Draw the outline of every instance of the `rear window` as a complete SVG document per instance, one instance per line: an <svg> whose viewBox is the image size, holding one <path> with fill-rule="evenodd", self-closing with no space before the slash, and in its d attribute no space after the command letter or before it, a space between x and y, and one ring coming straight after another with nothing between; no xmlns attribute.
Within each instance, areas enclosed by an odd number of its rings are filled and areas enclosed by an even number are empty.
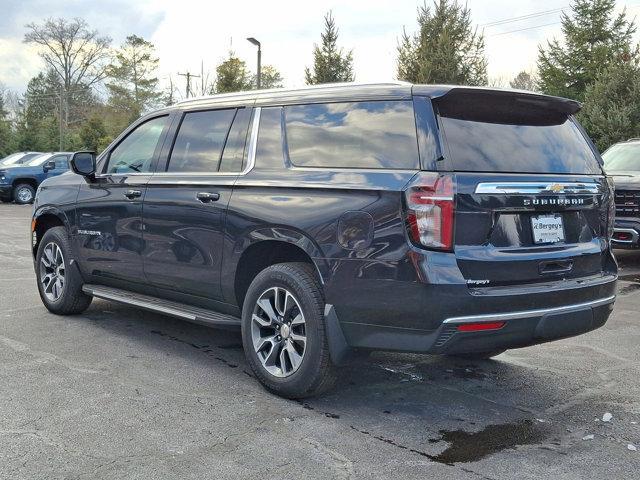
<svg viewBox="0 0 640 480"><path fill-rule="evenodd" d="M574 120L566 114L522 97L511 96L491 97L477 95L458 95L449 100L446 96L436 102L440 122L445 135L454 169L458 171L491 172L584 174L601 174L602 170L592 150Z"/></svg>
<svg viewBox="0 0 640 480"><path fill-rule="evenodd" d="M309 167L383 169L418 169L419 162L413 105L411 101L373 101L371 102L358 102L300 105L285 107L287 140L291 163L296 166Z"/></svg>

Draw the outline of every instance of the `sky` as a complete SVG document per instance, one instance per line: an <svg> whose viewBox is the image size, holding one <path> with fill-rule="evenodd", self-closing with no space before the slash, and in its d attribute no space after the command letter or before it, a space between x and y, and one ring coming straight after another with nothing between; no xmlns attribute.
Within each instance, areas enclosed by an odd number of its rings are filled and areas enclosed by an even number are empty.
<svg viewBox="0 0 640 480"><path fill-rule="evenodd" d="M391 80L395 75L396 47L403 30L415 32L417 9L425 0L352 0L348 1L260 0L207 1L179 0L0 0L2 5L0 19L0 83L16 92L23 92L29 79L44 68L35 48L22 42L28 22L42 22L46 17L85 18L91 27L112 38L114 46L120 45L128 34L136 34L154 43L160 60L159 77L165 85L171 77L177 86L183 90L185 79L177 74L188 72L199 75L202 67L211 80L216 66L233 50L251 69L255 68L256 48L245 39L254 36L262 43L262 63L274 65L283 75L286 88L304 85L304 68L312 64L313 43L319 43L325 13L331 9L338 27L340 45L353 51L356 80L364 82ZM485 34L489 77L506 83L521 70L532 71L535 67L538 45L560 35L560 10L568 6L571 0L467 0L474 22ZM630 16L640 16L640 0L617 1L619 9L625 5Z"/></svg>

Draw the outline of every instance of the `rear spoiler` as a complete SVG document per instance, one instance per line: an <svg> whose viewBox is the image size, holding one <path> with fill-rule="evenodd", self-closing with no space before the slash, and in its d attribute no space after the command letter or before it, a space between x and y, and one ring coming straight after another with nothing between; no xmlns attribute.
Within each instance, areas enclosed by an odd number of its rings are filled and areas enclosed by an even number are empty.
<svg viewBox="0 0 640 480"><path fill-rule="evenodd" d="M565 115L574 115L580 111L582 107L581 103L567 98L551 96L522 90L508 89L499 89L484 87L469 87L418 85L414 85L412 91L413 95L420 95L427 96L437 102L447 100L464 102L468 99L473 98L476 102L481 99L502 101L511 99L516 100L518 103L527 104L541 108L555 111Z"/></svg>

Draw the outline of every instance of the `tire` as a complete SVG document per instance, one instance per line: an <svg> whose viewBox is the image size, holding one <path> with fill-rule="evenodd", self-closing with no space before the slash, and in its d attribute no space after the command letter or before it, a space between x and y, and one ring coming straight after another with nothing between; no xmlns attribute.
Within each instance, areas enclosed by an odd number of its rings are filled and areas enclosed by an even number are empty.
<svg viewBox="0 0 640 480"><path fill-rule="evenodd" d="M324 299L321 287L312 266L305 263L283 263L271 266L260 272L250 285L244 300L242 316L242 338L246 358L256 377L267 390L285 398L296 399L319 395L332 387L336 379L335 366L331 363L324 319ZM301 336L305 338L304 346L300 340ZM275 318L282 326L269 319ZM268 306L264 310L260 305Z"/></svg>
<svg viewBox="0 0 640 480"><path fill-rule="evenodd" d="M484 352L466 353L462 354L446 355L450 357L468 360L487 360L491 358L499 355L505 352L507 350L505 349L501 350L496 350Z"/></svg>
<svg viewBox="0 0 640 480"><path fill-rule="evenodd" d="M14 187L13 192L13 198L16 204L29 204L34 202L36 192L34 187L29 184L19 184Z"/></svg>
<svg viewBox="0 0 640 480"><path fill-rule="evenodd" d="M67 232L64 227L54 227L46 231L39 244L36 256L36 279L40 296L43 303L50 312L60 315L70 315L83 313L89 306L93 298L82 292L83 281L77 268L70 264L73 257Z"/></svg>

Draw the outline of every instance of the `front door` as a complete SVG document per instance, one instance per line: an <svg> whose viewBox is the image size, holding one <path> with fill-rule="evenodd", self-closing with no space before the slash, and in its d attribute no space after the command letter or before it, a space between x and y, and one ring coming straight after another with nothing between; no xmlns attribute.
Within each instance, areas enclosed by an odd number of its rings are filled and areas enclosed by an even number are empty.
<svg viewBox="0 0 640 480"><path fill-rule="evenodd" d="M189 296L188 301L205 305L221 299L220 277L226 209L231 196L233 184L243 167L246 140L251 114L251 108L228 108L214 110L185 112L179 126L172 148L167 150L165 168L154 175L149 183L144 203L145 242L144 265L147 278L163 295L179 300Z"/></svg>
<svg viewBox="0 0 640 480"><path fill-rule="evenodd" d="M148 182L155 167L164 134L167 129L169 116L165 115L146 120L133 127L124 138L101 159L98 173L94 180L83 183L79 192L76 211L77 230L76 243L81 265L92 282L130 289L142 288L146 282L143 270L141 254L144 248L144 240L142 220L142 206Z"/></svg>

